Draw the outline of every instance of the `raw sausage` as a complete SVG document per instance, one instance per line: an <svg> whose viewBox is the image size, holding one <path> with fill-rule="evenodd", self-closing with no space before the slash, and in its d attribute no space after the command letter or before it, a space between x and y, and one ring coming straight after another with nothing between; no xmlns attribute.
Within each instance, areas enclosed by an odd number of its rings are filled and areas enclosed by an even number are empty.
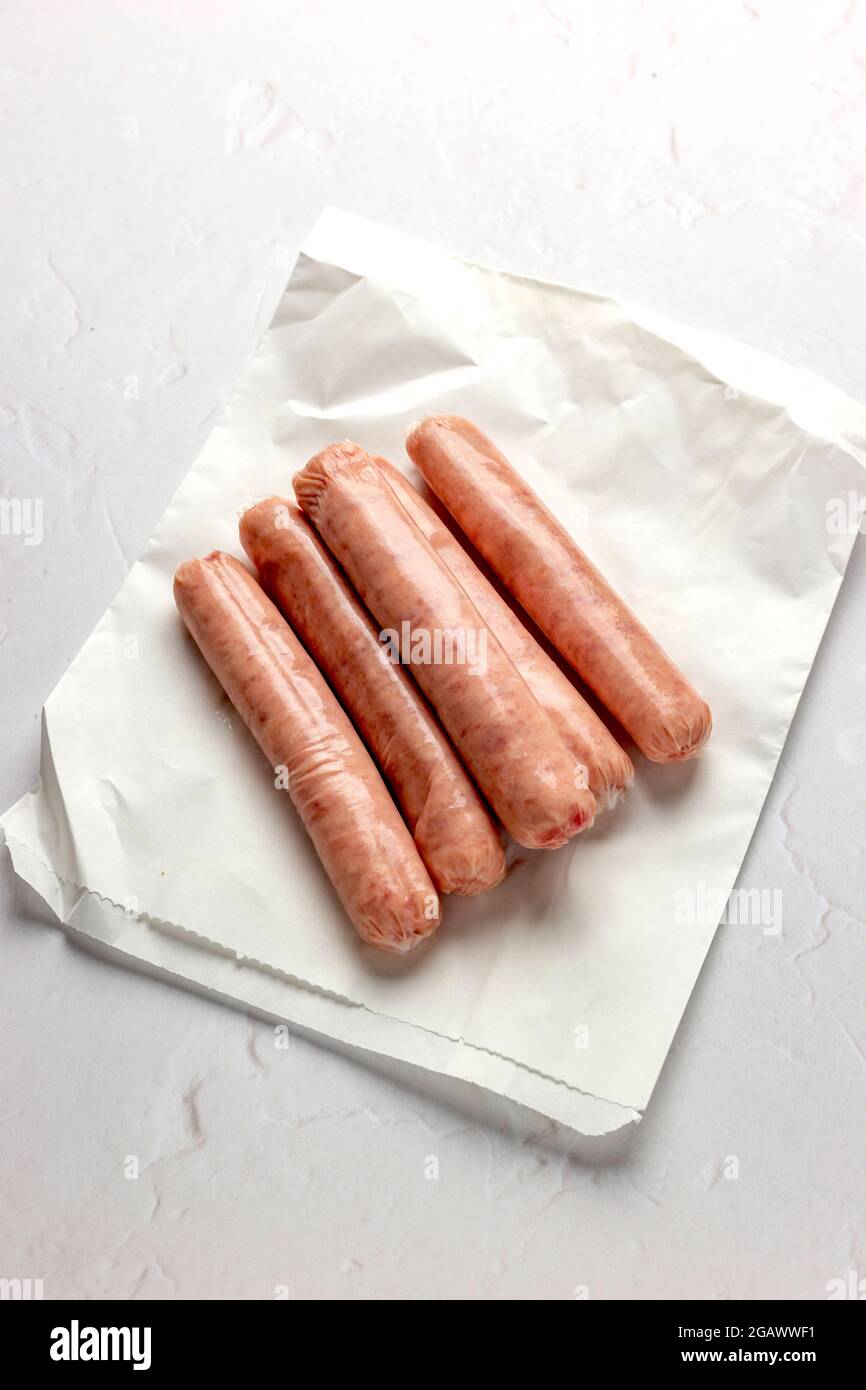
<svg viewBox="0 0 866 1390"><path fill-rule="evenodd" d="M596 801L596 811L611 809L632 783L634 771L631 761L599 717L542 648L438 516L395 465L377 455L374 461L385 473L410 516L457 579L518 670L575 758L587 767L588 782Z"/></svg>
<svg viewBox="0 0 866 1390"><path fill-rule="evenodd" d="M629 787L634 776L633 764L599 717L542 648L431 507L395 466L379 456L374 461L386 474L410 516L454 574L527 683L574 757L587 768L588 782L596 801L596 811L612 808Z"/></svg>
<svg viewBox="0 0 866 1390"><path fill-rule="evenodd" d="M401 807L427 869L440 892L469 895L491 888L505 876L505 860L501 837L458 758L414 682L403 668L391 662L377 635L377 629L309 523L292 502L275 496L247 510L240 521L241 544L257 569L262 586L285 615L348 712Z"/></svg>
<svg viewBox="0 0 866 1390"><path fill-rule="evenodd" d="M294 480L295 495L366 605L390 638L393 653L407 661L478 785L509 833L525 847L556 848L592 822L595 802L585 783L585 769L579 768L516 669L446 565L411 520L392 488L365 450L349 441L332 445L313 458Z"/></svg>
<svg viewBox="0 0 866 1390"><path fill-rule="evenodd" d="M440 919L439 899L414 844L379 775L343 710L286 622L241 563L225 553L214 552L206 558L189 560L177 570L174 587L176 605L202 654L273 768L284 774L289 795L354 926L368 944L391 952L409 951L434 931Z"/></svg>
<svg viewBox="0 0 866 1390"><path fill-rule="evenodd" d="M391 787L436 886L442 892L469 895L491 888L505 876L505 861L501 837L458 758L413 681L402 668L391 661L377 636L377 629L306 518L287 499L271 498L249 509L240 520L241 543L258 570L262 585L282 610L339 697Z"/></svg>
<svg viewBox="0 0 866 1390"><path fill-rule="evenodd" d="M399 953L410 949L435 930L440 918L439 900L412 840L375 767L339 704L295 635L246 569L234 557L215 551L204 560L189 560L176 571L174 589L177 606L200 650L273 768L285 771L288 793L348 914L362 938L373 946Z"/></svg>
<svg viewBox="0 0 866 1390"><path fill-rule="evenodd" d="M400 660L407 661L479 787L510 834L526 848L556 848L592 822L595 804L586 784L585 769L577 765L535 699L459 584L409 517L389 483L364 449L348 441L325 448L294 479L295 495L372 614L381 624Z"/></svg>
<svg viewBox="0 0 866 1390"><path fill-rule="evenodd" d="M668 762L692 757L709 738L713 720L706 704L531 489L484 434L468 421L456 416L429 417L411 431L405 447L429 485L525 610L629 733L643 753L653 761Z"/></svg>
<svg viewBox="0 0 866 1390"><path fill-rule="evenodd" d="M708 739L712 723L709 708L545 506L481 431L459 416L430 417L411 431L405 447L427 482L488 562L545 634L615 716L649 759L664 762L692 757Z"/></svg>

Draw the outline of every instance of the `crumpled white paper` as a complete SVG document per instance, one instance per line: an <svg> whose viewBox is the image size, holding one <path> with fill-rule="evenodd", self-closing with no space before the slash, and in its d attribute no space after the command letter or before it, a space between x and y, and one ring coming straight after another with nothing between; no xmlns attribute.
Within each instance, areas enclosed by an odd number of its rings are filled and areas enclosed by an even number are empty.
<svg viewBox="0 0 866 1390"><path fill-rule="evenodd" d="M40 891L67 926L185 981L314 1030L488 1087L587 1133L603 1133L637 1118L646 1106L749 842L855 538L827 523L832 503L861 488L866 457L866 410L819 380L739 345L669 323L646 309L456 261L431 247L336 210L326 210L307 241L254 360L121 591L45 706L41 782L2 819L16 870ZM272 774L184 632L172 602L172 572L187 557L221 547L239 555L237 517L256 498L291 491L291 474L328 441L350 436L414 474L401 445L411 421L440 410L467 415L486 430L567 526L709 702L715 731L704 757L679 767L654 767L636 754L636 784L625 804L556 854L524 854L501 888L476 899L446 901L446 922L428 949L404 960L379 956L356 939L287 800L273 791Z"/></svg>

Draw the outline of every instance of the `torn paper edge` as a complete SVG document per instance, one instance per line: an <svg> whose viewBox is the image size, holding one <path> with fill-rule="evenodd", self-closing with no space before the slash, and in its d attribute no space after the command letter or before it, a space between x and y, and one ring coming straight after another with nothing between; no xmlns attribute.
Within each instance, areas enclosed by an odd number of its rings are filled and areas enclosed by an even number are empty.
<svg viewBox="0 0 866 1390"><path fill-rule="evenodd" d="M160 926L60 877L27 846L6 830L5 837L15 872L43 898L73 942L82 938L102 944L133 967L148 966L164 979L195 988L218 1001L235 1003L338 1042L475 1084L589 1137L599 1137L641 1120L640 1112L585 1092L461 1040L456 1041L292 981L250 961L241 961Z"/></svg>

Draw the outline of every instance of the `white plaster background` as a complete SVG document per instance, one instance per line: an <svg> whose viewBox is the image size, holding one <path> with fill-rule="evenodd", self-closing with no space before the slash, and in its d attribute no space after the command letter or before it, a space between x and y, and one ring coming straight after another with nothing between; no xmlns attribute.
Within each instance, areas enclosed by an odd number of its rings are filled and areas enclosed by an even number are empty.
<svg viewBox="0 0 866 1390"><path fill-rule="evenodd" d="M0 484L2 495L45 499L45 543L0 537L0 691L3 738L0 804L15 801L37 776L39 708L113 596L252 353L261 289L278 247L295 249L324 203L335 203L480 260L629 297L805 364L860 398L866 397L866 4L838 3L444 0L197 3L15 0L0 7ZM824 1297L828 1279L866 1274L866 1055L864 905L866 729L865 543L860 539L740 881L784 892L783 934L721 928L643 1125L604 1141L587 1141L464 1085L296 1037L278 1052L269 1025L73 949L1 858L0 1276L43 1278L46 1296L271 1298L281 1284L296 1298L572 1298L585 1285L591 1297ZM127 1154L141 1162L138 1182L122 1176ZM439 1180L424 1179L427 1156L439 1157ZM739 1179L723 1176L727 1156L739 1159Z"/></svg>

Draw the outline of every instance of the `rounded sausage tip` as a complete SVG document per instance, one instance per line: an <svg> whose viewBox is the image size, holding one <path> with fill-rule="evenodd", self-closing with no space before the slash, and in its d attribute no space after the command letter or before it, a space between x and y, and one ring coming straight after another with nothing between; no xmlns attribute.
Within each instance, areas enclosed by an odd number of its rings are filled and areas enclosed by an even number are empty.
<svg viewBox="0 0 866 1390"><path fill-rule="evenodd" d="M180 609L183 596L196 584L204 567L216 567L222 559L227 558L224 552L213 550L204 558L194 557L181 563L175 573L173 583L173 591L176 604Z"/></svg>
<svg viewBox="0 0 866 1390"><path fill-rule="evenodd" d="M300 511L293 501L284 497L274 495L247 508L241 516L239 523L239 536L243 549L255 565L256 561L253 551L258 541L286 528L301 517Z"/></svg>
<svg viewBox="0 0 866 1390"><path fill-rule="evenodd" d="M358 924L361 937L371 947L391 954L406 955L415 950L434 934L442 920L442 907L440 898L430 896L421 902L409 904L403 903L398 906L376 904L363 913Z"/></svg>
<svg viewBox="0 0 866 1390"><path fill-rule="evenodd" d="M330 444L313 456L301 470L293 476L292 483L297 501L302 511L315 520L323 495L331 482L345 472L362 469L366 466L373 467L369 454L361 445L347 439L342 441Z"/></svg>
<svg viewBox="0 0 866 1390"><path fill-rule="evenodd" d="M416 842L440 892L447 895L460 896L474 896L494 888L503 880L506 870L504 850L497 832L493 831L485 837L478 837L478 841L461 849L452 849L444 863L442 855L437 861L426 851L423 832L416 827Z"/></svg>
<svg viewBox="0 0 866 1390"><path fill-rule="evenodd" d="M672 717L666 722L662 731L651 741L645 740L641 750L650 761L661 763L672 763L683 762L696 757L702 752L712 733L713 723L710 707L695 693L689 705L673 712Z"/></svg>

